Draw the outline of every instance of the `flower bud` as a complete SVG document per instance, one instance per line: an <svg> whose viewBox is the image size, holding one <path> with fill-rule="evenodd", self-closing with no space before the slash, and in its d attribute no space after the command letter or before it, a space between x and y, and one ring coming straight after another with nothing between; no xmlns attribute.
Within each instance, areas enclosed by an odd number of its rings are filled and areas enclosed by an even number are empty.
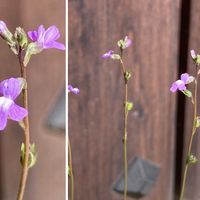
<svg viewBox="0 0 200 200"><path fill-rule="evenodd" d="M18 51L16 47L16 43L14 39L13 35L8 29L6 25L3 21L0 21L0 35L6 42L12 51L16 54L18 54Z"/></svg>
<svg viewBox="0 0 200 200"><path fill-rule="evenodd" d="M20 27L17 27L15 32L14 35L15 38L18 43L19 46L23 49L27 47L28 41L26 32Z"/></svg>
<svg viewBox="0 0 200 200"><path fill-rule="evenodd" d="M131 44L132 43L131 39L127 38L129 37L127 35L125 38L118 41L117 43L120 49L124 49L128 48Z"/></svg>
<svg viewBox="0 0 200 200"><path fill-rule="evenodd" d="M13 35L8 29L6 25L3 21L0 21L0 34L3 39L7 41L6 42L10 44L10 46L11 46L15 45L15 41L13 39Z"/></svg>
<svg viewBox="0 0 200 200"><path fill-rule="evenodd" d="M34 166L37 160L37 155L36 150L34 142L33 144L30 144L29 149L29 157L28 164L28 168L30 168ZM24 164L25 156L25 145L23 142L21 145L21 156L20 161L23 167Z"/></svg>

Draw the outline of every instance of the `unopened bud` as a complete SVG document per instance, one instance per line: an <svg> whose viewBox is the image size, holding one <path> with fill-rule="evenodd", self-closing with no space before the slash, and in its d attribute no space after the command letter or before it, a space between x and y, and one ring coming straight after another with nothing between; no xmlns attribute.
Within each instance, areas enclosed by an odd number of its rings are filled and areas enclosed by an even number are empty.
<svg viewBox="0 0 200 200"><path fill-rule="evenodd" d="M23 49L27 47L28 41L26 32L20 27L17 27L14 35L15 38L18 43L19 46Z"/></svg>

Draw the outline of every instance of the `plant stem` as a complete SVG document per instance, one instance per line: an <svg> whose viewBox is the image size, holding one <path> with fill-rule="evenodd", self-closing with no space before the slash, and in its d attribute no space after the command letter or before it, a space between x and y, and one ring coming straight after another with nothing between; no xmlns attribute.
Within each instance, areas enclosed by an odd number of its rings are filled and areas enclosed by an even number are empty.
<svg viewBox="0 0 200 200"><path fill-rule="evenodd" d="M121 67L123 74L125 87L124 90L124 130L123 143L124 159L124 200L126 200L127 196L127 189L128 175L128 171L127 154L127 134L128 114L127 106L128 96L128 88L127 81L125 77L126 70L122 59L123 51L124 50L120 49L121 57L120 61L121 65Z"/></svg>
<svg viewBox="0 0 200 200"><path fill-rule="evenodd" d="M124 136L123 140L124 148L124 200L126 200L127 196L127 187L128 171L127 156L127 121L128 113L126 105L128 93L127 87L127 83L125 80L125 98L124 102L125 100L124 109Z"/></svg>
<svg viewBox="0 0 200 200"><path fill-rule="evenodd" d="M196 72L195 85L194 92L195 92L194 96L194 100L193 109L194 109L193 116L193 123L192 132L190 136L187 152L187 159L191 154L191 152L193 141L194 136L196 132L196 127L197 111L197 99L198 83L198 74L197 65L196 67ZM181 192L179 200L183 200L185 190L186 180L188 172L188 168L190 164L188 161L186 161L184 171L182 183L181 190Z"/></svg>
<svg viewBox="0 0 200 200"><path fill-rule="evenodd" d="M25 150L25 154L22 169L20 181L17 198L17 200L23 200L24 192L25 192L25 188L27 180L28 172L29 151L30 142L30 138L29 121L29 116L27 115L24 119L24 138ZM21 77L27 80L26 67L23 65L23 61L22 52L20 49L18 57L21 71ZM23 92L23 107L28 110L28 97L27 86L23 89L22 94Z"/></svg>
<svg viewBox="0 0 200 200"><path fill-rule="evenodd" d="M73 171L72 158L72 154L70 140L68 136L68 149L69 163L69 169L70 173L69 171L70 181L70 200L74 200L74 178Z"/></svg>

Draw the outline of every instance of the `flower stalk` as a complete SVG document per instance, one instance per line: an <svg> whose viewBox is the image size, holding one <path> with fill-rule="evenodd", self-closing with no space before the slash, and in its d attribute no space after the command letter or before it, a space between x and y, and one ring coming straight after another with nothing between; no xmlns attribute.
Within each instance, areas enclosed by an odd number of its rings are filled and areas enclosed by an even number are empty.
<svg viewBox="0 0 200 200"><path fill-rule="evenodd" d="M69 170L70 184L70 200L74 200L74 178L73 169L72 158L72 154L70 140L68 136L68 156L69 160L68 158L69 162Z"/></svg>
<svg viewBox="0 0 200 200"><path fill-rule="evenodd" d="M125 67L122 60L122 56L120 60L120 61L123 72L124 78L124 128L123 143L124 159L124 200L126 200L127 196L127 185L128 179L127 181L128 177L128 170L127 153L127 132L128 116L127 104L128 100L128 86L127 84L128 82L126 78L126 74ZM122 55L122 49L121 51L121 57Z"/></svg>
<svg viewBox="0 0 200 200"><path fill-rule="evenodd" d="M197 161L196 157L193 156L191 150L192 150L192 146L195 133L197 128L196 123L198 117L197 116L197 100L198 82L198 76L199 78L198 70L198 66L196 63L196 75L194 83L194 90L193 107L193 124L192 131L190 137L188 146L187 151L187 158L185 164L184 172L183 177L181 188L181 191L179 200L183 200L185 191L186 182L188 171L189 166L192 164L196 163Z"/></svg>
<svg viewBox="0 0 200 200"><path fill-rule="evenodd" d="M24 121L24 139L25 149L24 160L23 162L21 175L19 187L18 191L17 200L23 200L25 189L26 184L28 175L29 165L29 156L30 138L29 121L29 115L28 115L24 118L23 123ZM26 68L23 64L23 59L22 50L20 49L19 51L18 58L20 66L21 73L21 77L27 80ZM24 108L28 110L28 92L27 85L23 90L22 92L23 96L23 104Z"/></svg>
<svg viewBox="0 0 200 200"><path fill-rule="evenodd" d="M120 62L120 66L122 71L122 73L124 80L124 121L123 144L123 148L124 166L124 200L128 199L127 198L128 177L128 170L127 151L127 135L128 119L128 115L129 111L133 108L133 104L132 102L128 102L128 81L131 77L131 73L126 70L122 57L123 57L123 50L127 48L132 44L132 40L130 39L126 36L125 38L118 41L117 44L120 50L120 56L119 54L115 54L113 50L111 50L103 54L101 57L104 59L110 58L114 60L118 60Z"/></svg>

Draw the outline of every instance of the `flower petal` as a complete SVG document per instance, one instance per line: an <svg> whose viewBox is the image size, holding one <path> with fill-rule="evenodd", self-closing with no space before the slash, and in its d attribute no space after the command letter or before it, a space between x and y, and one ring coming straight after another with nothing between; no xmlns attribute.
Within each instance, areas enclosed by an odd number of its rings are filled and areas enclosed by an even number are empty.
<svg viewBox="0 0 200 200"><path fill-rule="evenodd" d="M185 73L181 75L181 80L185 83L187 83L188 77L189 79L189 74L187 73Z"/></svg>
<svg viewBox="0 0 200 200"><path fill-rule="evenodd" d="M174 93L175 92L177 91L178 87L176 83L177 82L174 82L171 87L170 90L170 91Z"/></svg>
<svg viewBox="0 0 200 200"><path fill-rule="evenodd" d="M22 121L24 117L26 117L28 115L28 111L24 108L19 106L14 103L13 103L8 111L8 115L12 120L17 121Z"/></svg>
<svg viewBox="0 0 200 200"><path fill-rule="evenodd" d="M44 40L45 29L43 25L41 25L38 27L37 38L38 43L39 42L43 42Z"/></svg>
<svg viewBox="0 0 200 200"><path fill-rule="evenodd" d="M45 32L44 39L44 43L48 43L56 40L60 37L60 35L59 31L57 27L53 25L54 26L50 26Z"/></svg>
<svg viewBox="0 0 200 200"><path fill-rule="evenodd" d="M38 35L37 31L29 31L28 34L29 38L33 41L35 41L33 42L37 41Z"/></svg>
<svg viewBox="0 0 200 200"><path fill-rule="evenodd" d="M191 50L190 52L191 54L191 56L194 60L196 58L196 54L194 50Z"/></svg>
<svg viewBox="0 0 200 200"><path fill-rule="evenodd" d="M0 110L0 130L4 130L6 126L7 122L7 112L4 112L1 108Z"/></svg>
<svg viewBox="0 0 200 200"><path fill-rule="evenodd" d="M54 41L52 42L51 42L47 44L46 43L44 47L45 49L50 48L55 48L61 50L65 50L65 45L61 43Z"/></svg>
<svg viewBox="0 0 200 200"><path fill-rule="evenodd" d="M20 86L20 80L19 80L15 78L12 78L5 80L0 83L0 88L2 88L2 92L4 96L13 99L11 100L15 100L20 93L22 88Z"/></svg>
<svg viewBox="0 0 200 200"><path fill-rule="evenodd" d="M186 87L184 83L182 83L178 85L178 89L181 90L181 91L186 89Z"/></svg>
<svg viewBox="0 0 200 200"><path fill-rule="evenodd" d="M114 52L115 51L111 50L101 56L101 58L107 58L111 57Z"/></svg>

